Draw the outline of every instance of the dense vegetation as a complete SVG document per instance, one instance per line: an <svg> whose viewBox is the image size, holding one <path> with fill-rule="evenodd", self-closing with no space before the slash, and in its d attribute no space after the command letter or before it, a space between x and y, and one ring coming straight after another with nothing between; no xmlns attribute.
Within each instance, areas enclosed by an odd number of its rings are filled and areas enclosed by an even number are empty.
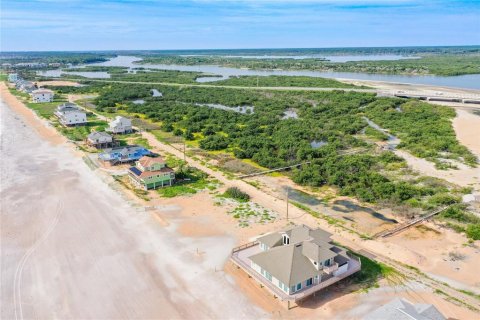
<svg viewBox="0 0 480 320"><path fill-rule="evenodd" d="M151 70L139 67L132 70L124 67L100 66L87 66L83 68L73 68L63 69L67 72L108 72L111 76L111 80L145 82L157 82L189 84L195 83L196 78L201 77L205 77L205 74L198 72L188 72L173 70ZM63 77L73 78L71 77L84 78L80 76L68 74L64 74Z"/></svg>
<svg viewBox="0 0 480 320"><path fill-rule="evenodd" d="M480 53L464 55L435 55L425 56L418 59L405 59L389 61L385 60L371 61L331 62L327 61L322 58L293 59L289 58L268 59L228 57L224 56L165 56L147 57L142 63L178 64L185 65L213 64L227 67L257 69L307 70L318 71L347 72L382 73L391 74L432 74L449 76L467 74L476 74L480 73Z"/></svg>
<svg viewBox="0 0 480 320"><path fill-rule="evenodd" d="M260 77L252 76L241 76L237 77L234 77L224 80L212 82L209 84L218 85L236 86L267 87L311 87L334 88L360 88L357 86L345 83L332 79L303 76L258 76Z"/></svg>
<svg viewBox="0 0 480 320"><path fill-rule="evenodd" d="M403 204L424 209L429 209L459 201L460 190L453 190L444 184L428 183L422 179L401 180L388 173L405 167L404 161L390 152L377 152L373 146L365 141L360 133L367 125L363 117L367 116L380 123L406 141L403 147L421 156L438 157L466 158L471 154L455 140L449 125L450 109L411 100L376 98L373 94L337 91L333 92L256 92L223 88L195 88L157 87L164 95L160 98L149 97L149 87L138 85L118 85L100 89L101 95L95 100L99 111L121 110L135 114L145 114L150 120L161 124L163 130L182 135L188 140L197 140L200 147L206 150L224 150L241 159L250 159L264 167L271 168L308 161L312 163L292 172L292 178L300 184L315 186L329 185L337 187L340 194L353 196L365 201L375 203ZM229 106L254 105L253 114L244 114L194 105L194 103L217 103ZM286 109L296 110L300 119L282 119ZM134 104L128 101L138 98L146 99L146 104ZM311 146L312 141L321 141L325 144L318 149ZM443 140L448 141L448 148L444 148ZM408 121L411 126L404 126L403 121ZM361 151L353 154L348 154L356 149ZM383 114L394 113L390 118ZM417 153L417 149L427 153ZM399 106L403 112L396 111ZM413 139L419 136L425 139Z"/></svg>
<svg viewBox="0 0 480 320"><path fill-rule="evenodd" d="M453 54L469 54L480 53L480 46L476 45L470 46L426 46L394 47L360 47L338 48L289 48L267 49L207 49L185 50L157 50L145 51L131 54L147 56L166 55L166 56L179 55L215 55L220 56L224 55L247 56L285 56L308 55L380 55L384 54L403 55L430 55Z"/></svg>
<svg viewBox="0 0 480 320"><path fill-rule="evenodd" d="M206 74L198 72L189 72L173 70L154 70L141 68L137 68L129 71L128 68L122 67L89 66L82 68L73 68L63 69L67 72L108 72L111 76L111 80L156 83L166 83L195 84L197 78L211 77L215 77L215 75ZM331 79L317 77L299 76L241 76L239 77L233 77L225 80L208 82L208 85L230 86L265 87L310 87L333 88L369 88L361 85L361 87ZM63 77L72 78L84 78L80 76L69 74L64 74Z"/></svg>
<svg viewBox="0 0 480 320"><path fill-rule="evenodd" d="M390 151L379 151L369 140L386 138L371 131L363 117L367 117L402 139L401 147L419 156L435 160L442 158L451 158L475 164L476 160L455 138L450 122L454 114L451 109L412 100L385 98L379 98L369 93L337 91L325 92L299 91L262 91L224 88L180 87L156 85L105 83L82 80L86 87L58 87L60 92L94 92L100 94L94 101L98 112L120 112L144 117L164 130L193 141L201 148L207 150L221 150L240 159L247 159L267 168L272 168L299 163L310 162L298 169L292 171L291 176L295 182L316 187L326 185L335 187L341 195L353 196L363 201L394 206L405 206L427 210L459 202L463 191L435 179L413 176L406 168L405 162ZM254 111L248 114L200 106L195 103L222 104L226 106L254 106ZM466 223L451 225L475 239L479 223L469 218ZM153 97L150 91L153 87L163 93L163 97ZM293 110L299 119L284 117L287 110ZM457 221L466 217L460 215L452 215L445 219ZM131 103L136 99L143 99L145 104ZM321 142L321 146L314 146L313 142Z"/></svg>
<svg viewBox="0 0 480 320"><path fill-rule="evenodd" d="M106 61L110 58L114 56L113 54L95 53L59 52L3 52L0 56L0 61L3 63L17 64L18 63L30 63L47 64L57 63L62 65L71 64L75 65L80 64L100 62Z"/></svg>
<svg viewBox="0 0 480 320"><path fill-rule="evenodd" d="M388 128L391 133L399 137L402 141L399 147L407 149L413 154L419 157L428 159L433 161L440 158L458 159L462 159L467 163L471 165L475 165L477 161L476 157L465 147L459 144L451 124L451 120L455 117L455 112L452 108L441 106L431 107L433 105L413 100L407 102L401 99L389 99L383 98L375 101L367 106L364 110L366 115L376 123L382 127Z"/></svg>

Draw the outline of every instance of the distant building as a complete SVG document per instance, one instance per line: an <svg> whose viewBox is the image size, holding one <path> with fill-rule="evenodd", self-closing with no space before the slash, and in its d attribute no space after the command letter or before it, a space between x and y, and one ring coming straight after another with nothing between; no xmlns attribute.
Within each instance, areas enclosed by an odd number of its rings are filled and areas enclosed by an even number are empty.
<svg viewBox="0 0 480 320"><path fill-rule="evenodd" d="M8 81L12 83L13 83L19 80L19 77L17 73L12 73L8 74Z"/></svg>
<svg viewBox="0 0 480 320"><path fill-rule="evenodd" d="M233 249L231 258L233 262L243 269L251 276L283 301L297 301L331 285L361 269L361 264L360 260L332 242L331 234L321 229L312 229L305 225L292 227L260 237L254 242Z"/></svg>
<svg viewBox="0 0 480 320"><path fill-rule="evenodd" d="M83 125L87 123L86 113L83 111L76 105L72 103L63 103L57 107L57 109L54 114L58 117L60 123L66 126L70 126Z"/></svg>
<svg viewBox="0 0 480 320"><path fill-rule="evenodd" d="M129 133L132 132L132 123L130 119L121 116L117 116L116 118L109 123L109 127L105 130L111 132L117 134Z"/></svg>
<svg viewBox="0 0 480 320"><path fill-rule="evenodd" d="M130 146L118 147L110 149L105 150L103 153L99 154L99 159L105 162L109 162L112 166L113 165L121 163L126 163L136 161L140 159L144 156L152 155L152 153L147 149L140 146L133 145L135 146Z"/></svg>
<svg viewBox="0 0 480 320"><path fill-rule="evenodd" d="M161 157L154 158L148 157L142 157L136 164L136 166L129 168L129 176L132 182L138 186L146 190L151 189L155 189L159 187L167 186L171 186L174 181L175 177L174 170L168 167L165 162Z"/></svg>
<svg viewBox="0 0 480 320"><path fill-rule="evenodd" d="M34 83L30 82L31 81L26 81L22 79L18 79L16 83L16 88L21 91L28 93L30 93L37 89L37 88Z"/></svg>
<svg viewBox="0 0 480 320"><path fill-rule="evenodd" d="M52 90L46 89L38 89L33 91L32 90L31 94L33 102L38 103L42 103L51 102L53 101L54 93Z"/></svg>
<svg viewBox="0 0 480 320"><path fill-rule="evenodd" d="M414 304L405 299L398 299L398 298L378 308L363 318L365 320L445 320L446 318L440 313L436 307L430 304Z"/></svg>
<svg viewBox="0 0 480 320"><path fill-rule="evenodd" d="M92 146L96 148L103 148L114 147L116 143L111 135L105 132L96 132L98 131L90 133L87 137L86 142L87 145Z"/></svg>

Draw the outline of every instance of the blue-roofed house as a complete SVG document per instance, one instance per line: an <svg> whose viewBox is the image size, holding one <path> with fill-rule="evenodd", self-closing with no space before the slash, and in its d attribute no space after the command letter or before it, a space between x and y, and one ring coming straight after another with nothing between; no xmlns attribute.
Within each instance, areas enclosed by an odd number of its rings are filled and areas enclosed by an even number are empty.
<svg viewBox="0 0 480 320"><path fill-rule="evenodd" d="M110 149L106 149L103 153L99 154L99 159L105 162L109 162L112 165L137 161L144 156L153 155L149 150L145 148L140 146L133 145L129 146L118 147Z"/></svg>

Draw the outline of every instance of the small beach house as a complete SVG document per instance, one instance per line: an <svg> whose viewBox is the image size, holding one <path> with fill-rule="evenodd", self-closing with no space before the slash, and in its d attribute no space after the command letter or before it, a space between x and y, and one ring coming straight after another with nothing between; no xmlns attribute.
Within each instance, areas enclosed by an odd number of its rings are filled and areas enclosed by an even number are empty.
<svg viewBox="0 0 480 320"><path fill-rule="evenodd" d="M66 126L70 126L85 125L87 122L86 113L80 109L76 104L66 102L58 106L54 114L58 117L60 123Z"/></svg>
<svg viewBox="0 0 480 320"><path fill-rule="evenodd" d="M21 91L28 93L30 93L37 89L37 88L34 83L30 82L31 81L26 81L22 79L19 79L16 83L16 88Z"/></svg>
<svg viewBox="0 0 480 320"><path fill-rule="evenodd" d="M86 143L87 145L92 146L96 148L106 148L115 146L115 141L113 137L109 134L105 132L98 132L96 131L91 133L87 136Z"/></svg>
<svg viewBox="0 0 480 320"><path fill-rule="evenodd" d="M31 92L31 94L33 102L38 103L42 103L51 102L53 101L54 93L52 90L46 89L40 88L42 89L38 89Z"/></svg>
<svg viewBox="0 0 480 320"><path fill-rule="evenodd" d="M140 146L132 145L134 146L129 146L117 147L110 149L106 149L103 153L99 154L99 159L112 165L131 162L136 161L140 159L144 156L148 156L153 154L149 150Z"/></svg>
<svg viewBox="0 0 480 320"><path fill-rule="evenodd" d="M360 270L361 266L360 260L332 242L331 234L321 229L312 229L305 225L299 225L259 237L256 241L233 249L232 254L232 261L247 272L251 276L283 301L297 301L331 285L336 282Z"/></svg>
<svg viewBox="0 0 480 320"><path fill-rule="evenodd" d="M155 189L159 187L167 186L171 186L174 181L175 177L174 170L168 167L165 162L163 158L159 157L155 158L147 157L145 156L136 162L136 166L129 168L129 176L132 182L136 185L146 190L151 189Z"/></svg>
<svg viewBox="0 0 480 320"><path fill-rule="evenodd" d="M121 134L128 133L132 132L132 123L130 119L121 116L117 116L116 118L109 123L109 127L105 131L111 132L115 134Z"/></svg>

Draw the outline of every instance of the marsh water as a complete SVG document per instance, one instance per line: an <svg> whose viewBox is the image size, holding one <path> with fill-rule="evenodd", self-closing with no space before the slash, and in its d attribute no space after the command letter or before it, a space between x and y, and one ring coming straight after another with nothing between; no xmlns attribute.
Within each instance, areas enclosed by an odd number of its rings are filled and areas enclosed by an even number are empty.
<svg viewBox="0 0 480 320"><path fill-rule="evenodd" d="M418 59L419 57L414 56L392 55L334 55L308 54L306 55L215 55L215 57L232 58L257 59L291 59L295 60L314 59L321 59L326 61L335 62L341 62L339 63L354 61L377 61L381 60L388 61L404 59ZM179 55L185 57L208 57L212 55L205 55L200 54L196 55Z"/></svg>
<svg viewBox="0 0 480 320"><path fill-rule="evenodd" d="M294 76L301 76L348 79L378 81L398 83L404 83L463 88L468 89L480 89L480 74L453 76L411 75L371 74L371 73L315 71L301 70L255 70L216 66L217 65L198 65L192 66L168 64L138 64L141 58L133 56L118 56L105 62L90 64L87 66L117 66L131 68L137 68L142 67L147 69L160 70L172 70L196 72L204 73L210 75L216 75L219 77L199 77L196 82L210 82L227 79L231 77L240 76L267 76L271 75ZM50 70L38 73L45 76L58 77L64 74L75 74L84 76L90 78L105 78L105 72L67 72L60 70ZM347 56L337 56L345 58Z"/></svg>

